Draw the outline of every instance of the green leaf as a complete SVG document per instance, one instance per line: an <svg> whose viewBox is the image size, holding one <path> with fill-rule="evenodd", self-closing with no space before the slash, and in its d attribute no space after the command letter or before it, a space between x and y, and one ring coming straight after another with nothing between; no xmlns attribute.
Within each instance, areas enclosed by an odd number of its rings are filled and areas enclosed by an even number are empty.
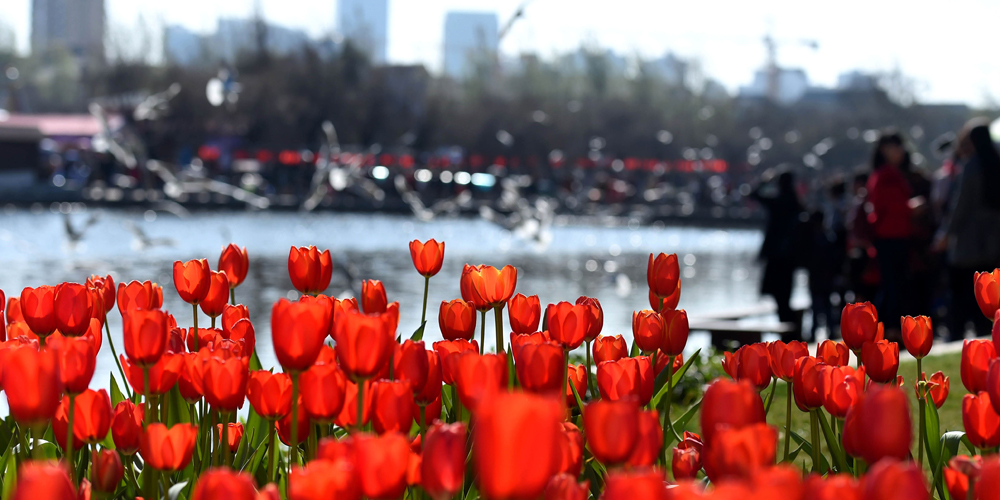
<svg viewBox="0 0 1000 500"><path fill-rule="evenodd" d="M848 469L845 453L830 424L827 420L824 413L821 409L816 411L822 431L825 436L828 447L835 461L838 472L847 473Z"/></svg>
<svg viewBox="0 0 1000 500"><path fill-rule="evenodd" d="M932 402L924 403L925 431L923 438L926 447L928 460L930 464L937 464L940 460L942 444L941 446L939 417L936 406Z"/></svg>
<svg viewBox="0 0 1000 500"><path fill-rule="evenodd" d="M255 371L262 370L263 368L255 349L251 356L249 364L249 371Z"/></svg>
<svg viewBox="0 0 1000 500"><path fill-rule="evenodd" d="M170 425L178 423L190 423L190 417L188 409L189 405L180 394L176 384L165 396L169 401L167 411L167 420Z"/></svg>
<svg viewBox="0 0 1000 500"><path fill-rule="evenodd" d="M765 416L769 414L770 407L773 401L774 395L777 385L777 379L773 377L771 385L771 390L768 395L765 402Z"/></svg>
<svg viewBox="0 0 1000 500"><path fill-rule="evenodd" d="M663 370L657 377L654 383L654 387L657 391L651 402L652 407L659 408L661 399L666 395L667 387L665 383L666 379L667 370ZM671 388L675 388L691 365L693 361L700 353L700 348L684 363L672 377L672 383Z"/></svg>
<svg viewBox="0 0 1000 500"><path fill-rule="evenodd" d="M472 486L471 486L469 490L465 496L465 500L478 500L479 498L479 494L477 489L474 485Z"/></svg>
<svg viewBox="0 0 1000 500"><path fill-rule="evenodd" d="M17 477L16 471L17 467L15 455L12 453L7 455L5 463L5 470L3 476L2 498L11 498L16 485Z"/></svg>
<svg viewBox="0 0 1000 500"><path fill-rule="evenodd" d="M421 323L420 327L417 328L411 336L409 340L418 341L423 340L424 331L426 324L426 320Z"/></svg>
<svg viewBox="0 0 1000 500"><path fill-rule="evenodd" d="M673 386L676 387L679 383L684 375L688 370L692 363L694 359L698 357L700 354L701 349L699 347L691 357L683 364L681 368L674 373L673 378Z"/></svg>
<svg viewBox="0 0 1000 500"><path fill-rule="evenodd" d="M570 383L566 385L568 385L569 385L582 415L584 409L584 405L580 396L574 384Z"/></svg>
<svg viewBox="0 0 1000 500"><path fill-rule="evenodd" d="M119 387L113 373L110 373L110 396L112 407L117 406L118 403L126 399Z"/></svg>
<svg viewBox="0 0 1000 500"><path fill-rule="evenodd" d="M187 481L183 481L178 483L171 486L168 491L168 496L169 500L178 500L183 490L184 490L188 483Z"/></svg>
<svg viewBox="0 0 1000 500"><path fill-rule="evenodd" d="M680 433L682 433L688 422L696 413L703 400L700 400L686 410L684 414L677 418L672 424L675 430L679 430ZM673 442L674 437L665 426L664 431L666 438L665 446L669 447Z"/></svg>
<svg viewBox="0 0 1000 500"><path fill-rule="evenodd" d="M640 350L636 342L633 339L633 344L630 352L629 357L636 357L640 354Z"/></svg>
<svg viewBox="0 0 1000 500"><path fill-rule="evenodd" d="M517 379L515 369L515 365L513 357L512 349L509 343L508 345L506 353L508 368L508 390L513 390ZM572 383L567 385L573 385Z"/></svg>
<svg viewBox="0 0 1000 500"><path fill-rule="evenodd" d="M812 455L812 445L802 437L793 431L786 429L794 441L801 444L802 451L804 451L810 458ZM820 470L830 470L831 468L825 455L820 454Z"/></svg>
<svg viewBox="0 0 1000 500"><path fill-rule="evenodd" d="M794 449L794 450L790 452L788 462L790 463L794 462L798 454L803 448L804 444L799 444L799 446Z"/></svg>

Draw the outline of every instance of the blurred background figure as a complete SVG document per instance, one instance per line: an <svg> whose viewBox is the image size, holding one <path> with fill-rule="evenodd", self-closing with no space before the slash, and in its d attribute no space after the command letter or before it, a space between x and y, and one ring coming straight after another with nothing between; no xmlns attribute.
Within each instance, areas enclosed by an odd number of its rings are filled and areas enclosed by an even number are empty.
<svg viewBox="0 0 1000 500"><path fill-rule="evenodd" d="M990 321L981 314L976 305L972 283L976 271L990 270L1000 265L1000 194L1000 157L990 135L987 120L975 119L968 123L958 135L955 156L956 179L951 183L942 223L933 248L945 252L950 290L950 301L948 326L950 335L954 340L964 337L969 322L973 323L977 335L986 335L990 329Z"/></svg>
<svg viewBox="0 0 1000 500"><path fill-rule="evenodd" d="M767 212L767 221L759 257L763 264L763 274L761 286L761 295L771 295L777 303L777 311L780 322L796 322L795 314L790 305L794 274L799 258L804 255L799 250L803 228L802 219L803 209L795 190L794 175L789 171L782 171L777 178L777 193L771 195L762 193L774 176L774 171L770 170L761 175L762 185L753 191L751 196L762 204ZM783 334L783 341L796 340L794 332L790 334Z"/></svg>

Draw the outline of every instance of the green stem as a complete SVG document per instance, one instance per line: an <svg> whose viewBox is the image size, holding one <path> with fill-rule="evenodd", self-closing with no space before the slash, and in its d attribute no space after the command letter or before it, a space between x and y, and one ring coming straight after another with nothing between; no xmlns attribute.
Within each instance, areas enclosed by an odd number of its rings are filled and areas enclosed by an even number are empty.
<svg viewBox="0 0 1000 500"><path fill-rule="evenodd" d="M586 366L587 388L587 392L592 400L594 397L594 392L595 390L594 385L591 380L591 367L592 363L591 354L591 341L585 341L586 351ZM655 362L654 364L654 370L655 368Z"/></svg>
<svg viewBox="0 0 1000 500"><path fill-rule="evenodd" d="M657 349L652 352L651 357L651 363L653 370L653 376L654 380L659 373L656 371L657 357L660 349ZM649 409L653 409L652 399L649 404Z"/></svg>
<svg viewBox="0 0 1000 500"><path fill-rule="evenodd" d="M495 318L496 354L504 353L502 310L505 304L501 303L494 307Z"/></svg>
<svg viewBox="0 0 1000 500"><path fill-rule="evenodd" d="M143 418L143 425L144 431L147 426L147 420L151 420L155 422L155 410L152 406L151 400L149 394L149 367L144 366L142 369L143 373L143 395L145 404L144 413L146 415L151 415L151 419Z"/></svg>
<svg viewBox="0 0 1000 500"><path fill-rule="evenodd" d="M922 468L924 452L923 440L925 435L925 411L926 399L925 386L921 386L922 362L922 358L917 358L917 376L916 381L918 389L919 422L918 443L918 466Z"/></svg>
<svg viewBox="0 0 1000 500"><path fill-rule="evenodd" d="M290 453L289 474L293 464L297 465L298 461L298 419L299 407L298 403L299 395L299 373L295 371L291 372L292 390L292 420L291 424ZM359 391L359 398L361 397Z"/></svg>
<svg viewBox="0 0 1000 500"><path fill-rule="evenodd" d="M564 360L563 381L564 383L562 387L563 395L565 392L568 388L572 392L572 390L568 387L571 383L568 376L569 358L569 349L565 347L563 349Z"/></svg>
<svg viewBox="0 0 1000 500"><path fill-rule="evenodd" d="M231 287L230 290L230 301L231 305L236 305L235 292L235 287Z"/></svg>
<svg viewBox="0 0 1000 500"><path fill-rule="evenodd" d="M74 442L75 438L74 425L75 401L75 396L71 394L68 396L69 402L68 418L66 437L66 452L68 460L70 476L71 481L75 483L74 450Z"/></svg>
<svg viewBox="0 0 1000 500"><path fill-rule="evenodd" d="M199 350L198 320L198 308L197 304L192 304L193 312L193 318L194 352L198 352Z"/></svg>
<svg viewBox="0 0 1000 500"><path fill-rule="evenodd" d="M429 283L430 276L424 276L425 280L423 298L422 314L421 321L422 326L426 321L426 314L428 297Z"/></svg>
<svg viewBox="0 0 1000 500"><path fill-rule="evenodd" d="M820 470L820 447L819 438L817 410L810 410L811 439L811 443L813 464L813 472L822 473Z"/></svg>
<svg viewBox="0 0 1000 500"><path fill-rule="evenodd" d="M212 329L215 329L216 325L216 317L214 316L212 316L210 317L211 321L210 325Z"/></svg>
<svg viewBox="0 0 1000 500"><path fill-rule="evenodd" d="M423 447L425 443L426 435L426 405L418 405L420 415L419 416L420 433L421 441L421 447Z"/></svg>
<svg viewBox="0 0 1000 500"><path fill-rule="evenodd" d="M360 379L356 381L357 389L357 398L356 421L356 428L359 432L363 427L364 393L364 379Z"/></svg>
<svg viewBox="0 0 1000 500"><path fill-rule="evenodd" d="M664 436L663 451L665 455L665 463L671 459L665 454L670 453L669 446L669 440L671 436L679 442L683 441L682 437L678 435L673 426L670 415L670 411L672 403L672 392L673 364L674 356L668 356L667 371L667 389L665 395L664 425L670 431L662 433Z"/></svg>
<svg viewBox="0 0 1000 500"><path fill-rule="evenodd" d="M276 472L274 468L275 442L276 428L276 421L270 421L268 433L268 453L267 476L270 481L277 481Z"/></svg>
<svg viewBox="0 0 1000 500"><path fill-rule="evenodd" d="M164 393L161 400L159 398L160 408L160 421L166 424L169 422L168 417L169 403L170 399L168 393Z"/></svg>
<svg viewBox="0 0 1000 500"><path fill-rule="evenodd" d="M480 324L481 328L480 337L480 346L479 344L480 351L480 355L484 354L485 336L485 326L486 310L481 310L481 320Z"/></svg>
<svg viewBox="0 0 1000 500"><path fill-rule="evenodd" d="M223 466L229 466L230 462L229 458L231 452L229 444L229 425L228 423L229 417L228 413L224 413L222 421L222 434L220 444L222 448Z"/></svg>
<svg viewBox="0 0 1000 500"><path fill-rule="evenodd" d="M104 319L104 325L108 341L115 363L122 378L123 386L126 390L129 399L132 399L133 395L127 379L113 343L109 325L107 321L107 315L105 312Z"/></svg>
<svg viewBox="0 0 1000 500"><path fill-rule="evenodd" d="M786 417L784 443L784 456L783 461L786 462L789 460L790 452L791 419L793 394L792 387L792 381L786 381Z"/></svg>

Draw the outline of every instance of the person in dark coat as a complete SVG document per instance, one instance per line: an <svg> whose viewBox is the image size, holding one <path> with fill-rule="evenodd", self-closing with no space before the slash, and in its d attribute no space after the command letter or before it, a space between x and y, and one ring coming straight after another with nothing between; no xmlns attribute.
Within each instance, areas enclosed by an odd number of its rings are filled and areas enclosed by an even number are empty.
<svg viewBox="0 0 1000 500"><path fill-rule="evenodd" d="M786 171L777 176L777 193L772 196L762 195L760 187L752 192L751 196L763 205L769 214L759 258L765 264L761 286L761 295L771 295L776 302L780 322L796 322L795 314L790 305L794 272L797 265L797 254L796 250L801 239L799 233L802 220L803 208L795 191L793 173ZM783 341L796 340L796 332L783 334ZM769 170L761 177L765 183L770 181L772 174Z"/></svg>

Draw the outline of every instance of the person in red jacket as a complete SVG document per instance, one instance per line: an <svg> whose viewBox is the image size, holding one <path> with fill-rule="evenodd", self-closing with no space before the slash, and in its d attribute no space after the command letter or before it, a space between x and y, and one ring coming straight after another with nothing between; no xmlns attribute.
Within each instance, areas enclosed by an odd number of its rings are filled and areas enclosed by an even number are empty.
<svg viewBox="0 0 1000 500"><path fill-rule="evenodd" d="M881 279L880 287L875 299L880 318L885 318L886 338L900 339L898 320L902 315L907 287L909 254L909 241L912 235L912 210L910 205L911 189L904 172L910 170L910 155L900 134L894 131L884 131L875 145L871 162L872 172L866 185L867 195L866 212L873 244L876 250Z"/></svg>

